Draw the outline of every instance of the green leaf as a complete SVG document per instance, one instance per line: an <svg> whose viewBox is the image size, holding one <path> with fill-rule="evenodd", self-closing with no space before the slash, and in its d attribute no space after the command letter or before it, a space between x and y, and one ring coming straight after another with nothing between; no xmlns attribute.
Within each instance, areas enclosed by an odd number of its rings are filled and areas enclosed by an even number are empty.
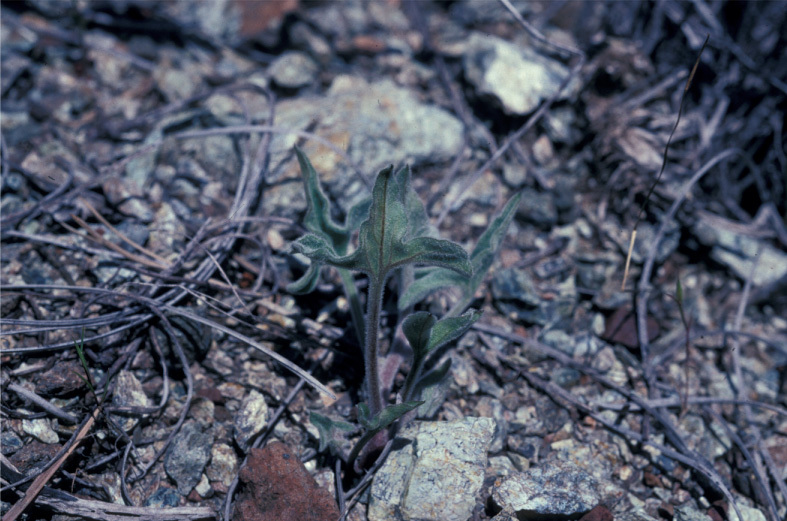
<svg viewBox="0 0 787 521"><path fill-rule="evenodd" d="M392 166L380 171L374 186L371 206L368 220L361 225L359 250L365 253L367 271L382 281L391 270L406 264L420 264L440 266L470 276L471 268L467 254L458 244L423 236L413 236L422 230L421 218L417 215L413 215L412 224L409 220L407 202L418 195L408 196L408 191L412 191L409 168L403 168L394 174ZM415 206L410 202L410 211Z"/></svg>
<svg viewBox="0 0 787 521"><path fill-rule="evenodd" d="M433 327L437 321L435 316L430 313L423 311L419 311L406 317L402 323L402 330L414 352L414 356L418 357L426 354L428 350L429 341Z"/></svg>
<svg viewBox="0 0 787 521"><path fill-rule="evenodd" d="M428 312L420 311L406 317L402 324L402 330L414 352L415 358L424 357L429 353L462 336L481 316L482 312L475 310L471 310L458 317L446 317L438 321L435 316Z"/></svg>
<svg viewBox="0 0 787 521"><path fill-rule="evenodd" d="M406 264L414 264L438 266L453 271L464 277L469 277L473 275L466 251L459 245L453 242L429 237L417 237L403 245L403 250L394 260L392 267L396 267Z"/></svg>
<svg viewBox="0 0 787 521"><path fill-rule="evenodd" d="M372 201L370 197L366 197L351 207L348 213L346 221L346 227L349 232L359 229L363 222L368 219L370 209Z"/></svg>
<svg viewBox="0 0 787 521"><path fill-rule="evenodd" d="M366 435L373 434L387 427L406 413L419 407L424 402L418 401L410 401L397 404L388 405L378 414L372 417L369 409L366 404L358 404L358 417L361 424L367 431Z"/></svg>
<svg viewBox="0 0 787 521"><path fill-rule="evenodd" d="M435 414L444 401L450 384L450 369L452 361L449 357L443 364L425 374L415 385L414 395L424 402L418 409L417 413L418 417L428 418Z"/></svg>
<svg viewBox="0 0 787 521"><path fill-rule="evenodd" d="M521 200L522 194L517 192L507 203L500 214L496 217L479 239L471 255L471 263L473 267L473 274L467 293L471 297L480 285L489 269L492 265L501 246L510 223L513 218Z"/></svg>
<svg viewBox="0 0 787 521"><path fill-rule="evenodd" d="M325 238L315 234L308 234L301 237L292 244L292 250L296 252L301 253L320 264L324 263L338 268L351 269L368 272L365 262L365 256L358 250L352 254L343 256L338 254L332 246Z"/></svg>
<svg viewBox="0 0 787 521"><path fill-rule="evenodd" d="M460 317L445 317L438 321L432 314L425 312L418 312L408 316L402 323L402 329L413 350L413 358L410 372L407 376L403 389L403 396L406 401L418 396L418 384L421 371L425 364L427 356L432 352L460 337L480 318L482 313L476 310L470 310Z"/></svg>
<svg viewBox="0 0 787 521"><path fill-rule="evenodd" d="M438 233L429 220L424 204L411 185L409 175L408 177L405 189L405 205L408 218L408 237L418 237L422 236L437 237Z"/></svg>
<svg viewBox="0 0 787 521"><path fill-rule="evenodd" d="M301 278L287 285L286 290L291 293L300 295L307 294L313 291L317 285L319 281L320 270L322 265L315 261L312 262L308 269Z"/></svg>
<svg viewBox="0 0 787 521"><path fill-rule="evenodd" d="M400 311L405 309L420 302L430 294L439 289L447 287L462 287L468 278L463 277L455 272L439 268L431 268L418 278L403 291L398 300L398 307Z"/></svg>
<svg viewBox="0 0 787 521"><path fill-rule="evenodd" d="M323 452L326 448L330 448L332 452L337 453L342 443L347 441L344 435L353 431L357 428L349 423L335 420L315 412L310 412L310 421L317 429L319 433L319 445L318 452Z"/></svg>
<svg viewBox="0 0 787 521"><path fill-rule="evenodd" d="M482 312L477 310L471 309L464 314L458 317L447 317L443 318L436 323L432 329L427 349L427 353L438 349L448 343L460 337L482 316Z"/></svg>
<svg viewBox="0 0 787 521"><path fill-rule="evenodd" d="M307 201L307 212L304 218L304 226L313 233L321 235L328 239L335 250L341 254L346 254L346 249L349 242L350 236L346 228L341 226L334 222L331 216L331 204L323 192L315 169L305 154L296 145L295 150L301 169Z"/></svg>
<svg viewBox="0 0 787 521"><path fill-rule="evenodd" d="M317 173L307 156L296 145L295 150L301 169L307 203L307 210L304 220L304 226L314 235L321 238L329 247L328 251L334 257L339 258L346 255L353 232L358 229L363 221L368 218L368 214L371 202L371 198L365 198L350 209L344 227L335 222L331 216L331 204L322 189ZM312 258L313 262L307 271L301 278L287 286L288 291L295 294L304 294L312 292L319 281L319 276L323 263L318 261L314 256L304 253ZM308 241L302 246L308 251L321 247Z"/></svg>
<svg viewBox="0 0 787 521"><path fill-rule="evenodd" d="M470 277L460 276L456 272L448 271L442 268L434 268L418 279L401 294L398 303L400 311L422 300L431 293L442 288L452 286L459 287L463 293L460 302L463 307L469 304L493 263L502 244L507 230L521 200L521 193L517 193L508 201L500 214L494 218L492 222L479 239L470 257L472 272Z"/></svg>

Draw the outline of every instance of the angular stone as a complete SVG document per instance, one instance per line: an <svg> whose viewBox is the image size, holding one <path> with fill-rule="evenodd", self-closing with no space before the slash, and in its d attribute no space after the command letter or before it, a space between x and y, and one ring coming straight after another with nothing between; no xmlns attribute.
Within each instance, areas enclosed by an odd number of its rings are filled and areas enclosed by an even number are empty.
<svg viewBox="0 0 787 521"><path fill-rule="evenodd" d="M508 478L493 489L492 498L499 508L509 508L515 510L521 519L539 516L574 516L586 514L599 503L601 498L597 490L598 486L597 481L590 475L571 463L557 461L543 468L532 468Z"/></svg>
<svg viewBox="0 0 787 521"><path fill-rule="evenodd" d="M247 450L252 439L258 433L265 427L267 420L268 408L263 396L259 392L252 390L243 400L237 414L234 419L234 436L238 444L243 450Z"/></svg>
<svg viewBox="0 0 787 521"><path fill-rule="evenodd" d="M534 111L540 102L555 93L562 82L569 74L568 69L560 63L538 54L528 48L516 45L496 37L485 34L473 33L468 42L463 64L467 78L475 87L478 93L493 98L508 113L522 115ZM561 95L561 99L567 99L579 84L574 82Z"/></svg>
<svg viewBox="0 0 787 521"><path fill-rule="evenodd" d="M419 422L411 424L402 431L395 442L394 449L374 479L368 513L369 521L400 521L417 520L464 521L470 518L477 501L483 482L487 460L487 455L495 430L495 421L490 418L468 418L452 422Z"/></svg>
<svg viewBox="0 0 787 521"><path fill-rule="evenodd" d="M144 391L141 383L131 371L121 370L116 378L115 391L112 398L112 404L116 407L150 407L150 401ZM114 414L110 416L117 424L127 432L131 430L140 421L136 418Z"/></svg>
<svg viewBox="0 0 787 521"><path fill-rule="evenodd" d="M181 495L186 496L199 483L204 469L211 455L211 447L213 443L213 433L209 430L204 433L196 422L190 421L184 424L168 450L165 460L165 472L176 482L178 491Z"/></svg>
<svg viewBox="0 0 787 521"><path fill-rule="evenodd" d="M236 502L232 517L232 521L335 521L340 514L334 500L327 491L319 487L314 479L308 472L298 458L296 453L280 442L272 442L262 449L251 449L246 466L241 469L240 478L242 489Z"/></svg>

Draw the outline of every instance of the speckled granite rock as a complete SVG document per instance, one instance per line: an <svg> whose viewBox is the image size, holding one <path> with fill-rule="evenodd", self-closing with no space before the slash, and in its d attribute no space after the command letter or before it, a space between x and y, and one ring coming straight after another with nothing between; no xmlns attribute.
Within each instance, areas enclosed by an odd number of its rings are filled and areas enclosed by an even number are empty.
<svg viewBox="0 0 787 521"><path fill-rule="evenodd" d="M416 422L403 429L395 442L394 449L375 478L372 487L368 515L369 521L429 521L465 521L472 515L483 482L487 460L487 454L495 429L495 421L490 418L467 418L452 422Z"/></svg>

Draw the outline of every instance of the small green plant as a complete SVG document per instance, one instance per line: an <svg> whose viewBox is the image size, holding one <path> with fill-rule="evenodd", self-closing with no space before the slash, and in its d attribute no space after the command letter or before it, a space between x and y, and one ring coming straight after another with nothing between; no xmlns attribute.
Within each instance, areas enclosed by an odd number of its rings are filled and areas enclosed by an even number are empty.
<svg viewBox="0 0 787 521"><path fill-rule="evenodd" d="M84 343L85 329L82 328L81 333L81 337L79 341L74 340L74 347L84 373L84 376L75 371L76 376L80 378L87 386L94 398L97 404L102 405L106 395L106 388L99 399L89 370L89 366L86 358L84 354Z"/></svg>
<svg viewBox="0 0 787 521"><path fill-rule="evenodd" d="M365 380L368 404L358 405L358 418L365 432L351 452L349 460L353 461L367 442L398 419L424 404L430 394L447 376L450 367L447 363L422 375L431 354L464 334L482 315L477 309L464 312L494 259L519 201L519 195L514 196L482 236L471 256L457 243L435 237L423 204L412 187L409 168L405 167L395 171L392 166L382 170L376 178L371 197L350 209L344 226L332 220L330 203L323 192L313 166L300 149L295 148L305 185L308 208L304 223L309 232L292 243L292 250L311 259L312 263L305 275L287 288L293 293L308 293L316 286L322 265L338 268L350 304L355 329L364 347ZM405 311L433 291L448 286L458 286L463 296L442 320L427 312L415 312L402 321L402 330L413 351L411 369L400 392L400 403L387 404L381 393L379 339L381 311L386 280L401 268L410 269L415 265L425 267L414 274L415 280L400 296L399 309ZM329 447L336 451L341 433L353 430L353 426L312 413L312 421L321 433L321 450ZM368 276L367 312L364 321L359 297L350 271L360 271ZM358 247L349 254L349 245L358 229Z"/></svg>

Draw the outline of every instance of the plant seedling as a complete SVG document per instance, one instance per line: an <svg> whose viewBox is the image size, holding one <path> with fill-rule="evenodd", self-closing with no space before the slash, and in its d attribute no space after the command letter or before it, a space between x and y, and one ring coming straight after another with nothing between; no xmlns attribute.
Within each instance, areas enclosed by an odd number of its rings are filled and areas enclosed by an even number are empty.
<svg viewBox="0 0 787 521"><path fill-rule="evenodd" d="M430 394L447 375L451 363L446 363L421 377L429 355L464 334L481 316L480 311L472 310L460 315L469 304L492 263L519 202L519 195L514 196L481 237L471 256L458 244L435 237L423 204L412 187L409 168L405 167L395 171L392 166L384 169L377 176L370 199L351 207L344 225L336 224L331 217L330 203L320 187L316 172L307 157L296 147L295 151L302 171L308 207L304 225L310 231L292 244L292 250L311 259L312 264L302 278L287 287L292 292L307 293L316 286L321 266L328 265L338 269L353 311L361 308L350 270L365 273L369 279L365 322L361 323L360 312L352 311L356 331L363 334L365 377L368 403L359 405L357 415L365 432L352 451L349 460L353 461L367 442L398 419L431 400ZM401 392L400 403L387 405L383 399L379 371L379 338L382 303L386 280L397 270L414 266L429 267L401 297L399 307L403 310L421 300L432 291L450 285L460 286L463 296L447 316L439 320L430 313L418 312L406 317L402 324L403 332L413 350L412 366ZM312 412L311 418L321 434L321 449L337 449L337 435L354 430L351 425ZM347 253L354 230L359 230L358 247L351 253Z"/></svg>

